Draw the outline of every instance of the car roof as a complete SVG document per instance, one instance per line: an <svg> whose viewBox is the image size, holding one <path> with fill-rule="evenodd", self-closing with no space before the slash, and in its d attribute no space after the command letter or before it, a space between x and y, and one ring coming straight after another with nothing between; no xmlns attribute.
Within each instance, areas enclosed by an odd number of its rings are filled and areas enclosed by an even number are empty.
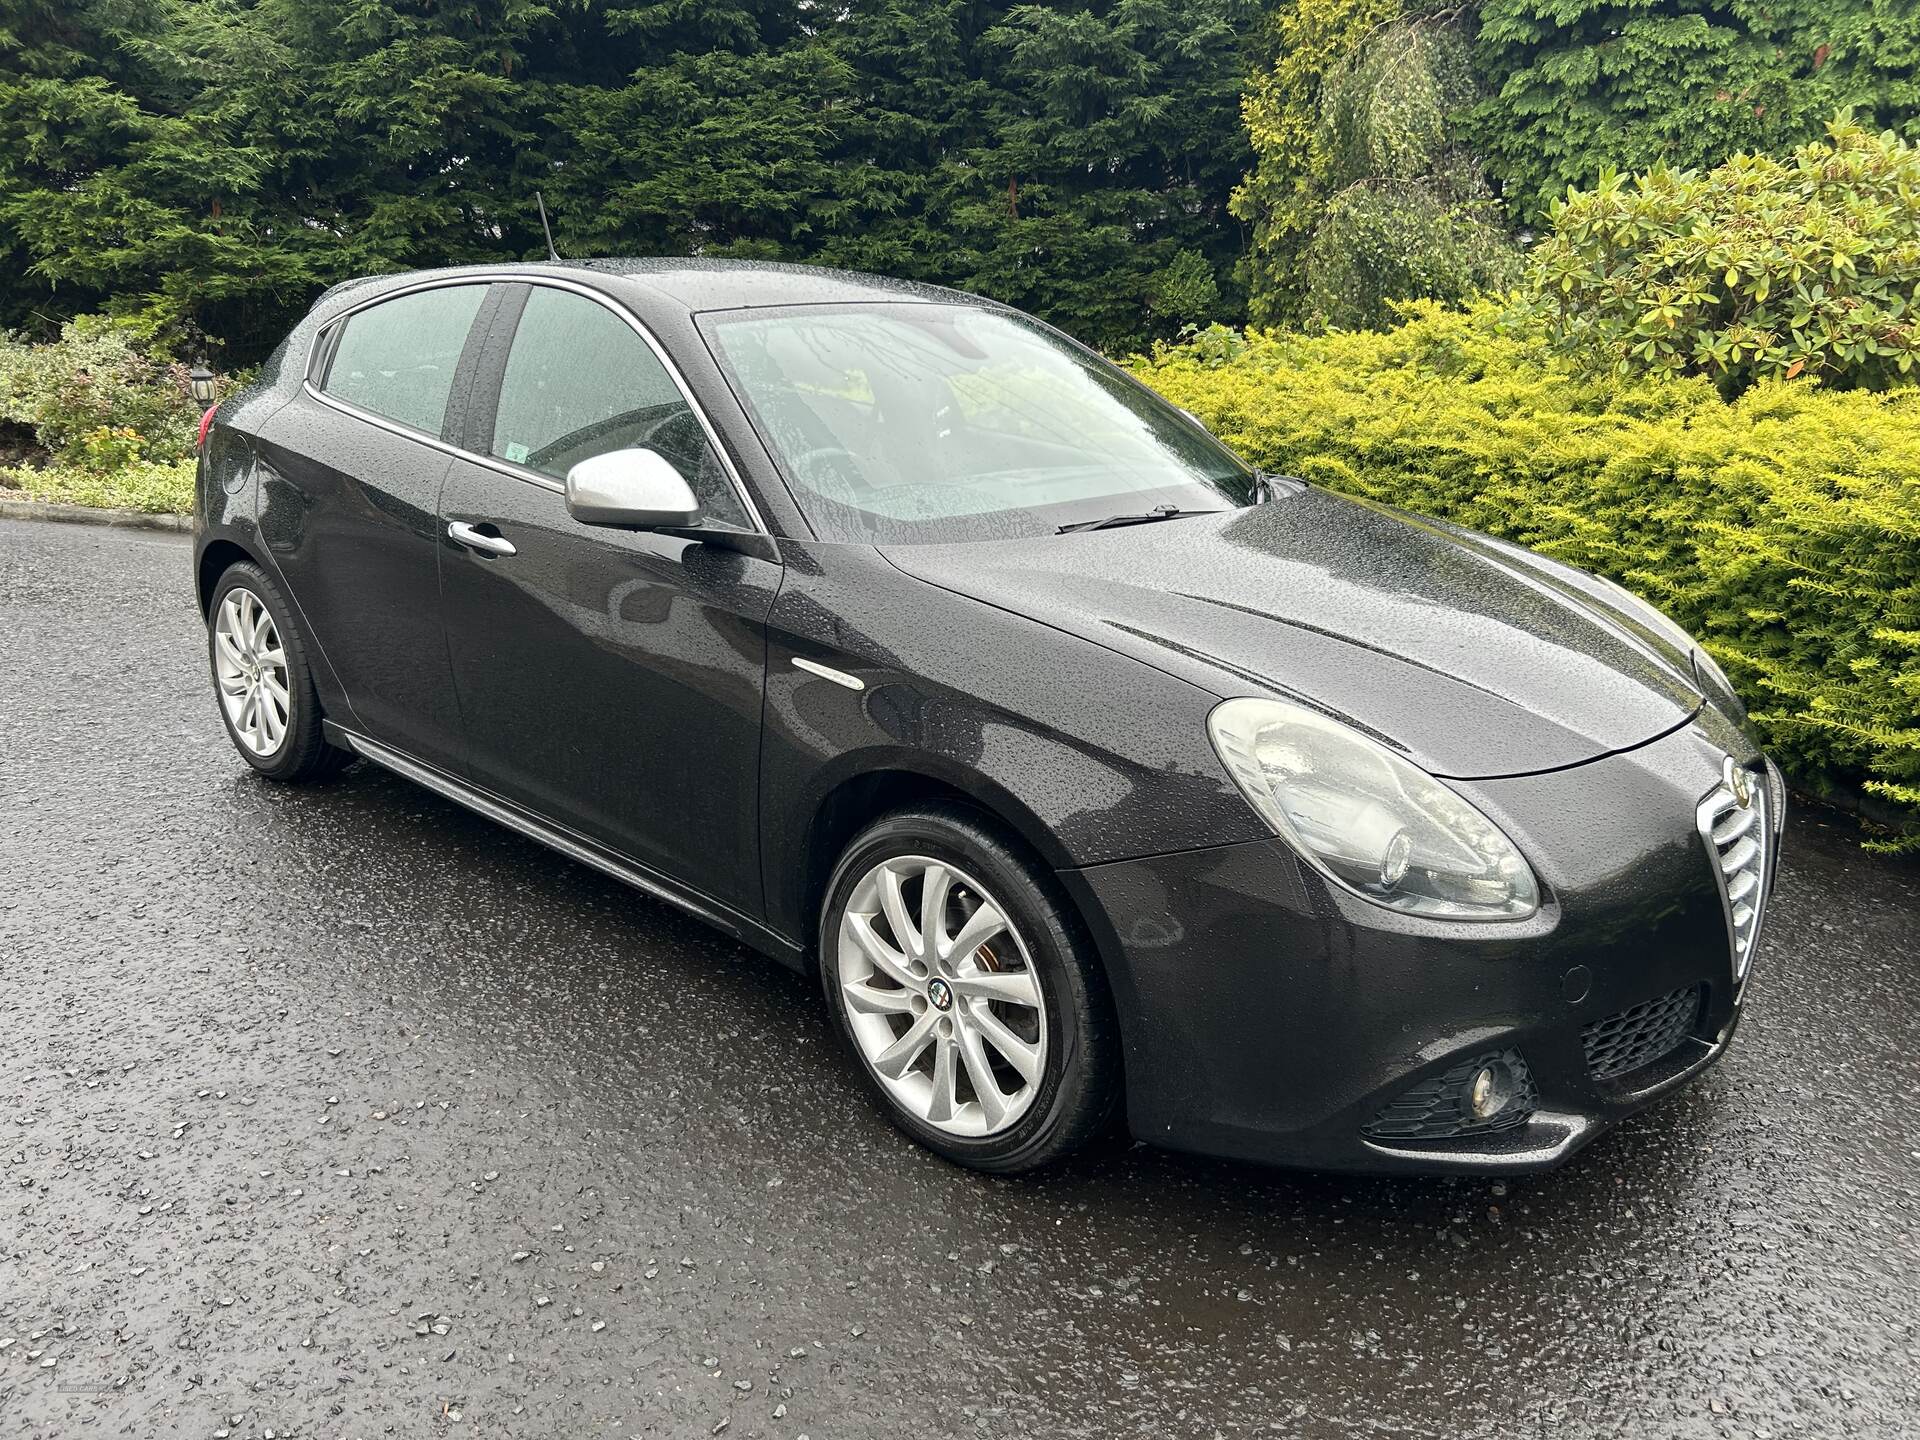
<svg viewBox="0 0 1920 1440"><path fill-rule="evenodd" d="M691 312L788 305L862 302L959 303L999 307L996 303L958 290L856 272L802 264L693 258L617 257L472 266L384 275L345 282L330 289L324 299L377 282L381 289L419 279L468 275L477 279L504 273L524 275L545 272L559 276L596 277L617 283L602 287L616 291L622 283L647 291L650 297Z"/></svg>
<svg viewBox="0 0 1920 1440"><path fill-rule="evenodd" d="M638 282L659 295L679 302L691 311L799 304L880 301L991 303L960 291L921 283L820 266L774 262L675 258L621 258L567 262L561 264Z"/></svg>

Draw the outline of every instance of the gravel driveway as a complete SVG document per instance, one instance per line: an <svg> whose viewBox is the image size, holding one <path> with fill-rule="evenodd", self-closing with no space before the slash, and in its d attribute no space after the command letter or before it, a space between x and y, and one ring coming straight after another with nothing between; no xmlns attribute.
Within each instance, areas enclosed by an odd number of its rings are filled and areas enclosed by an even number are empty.
<svg viewBox="0 0 1920 1440"><path fill-rule="evenodd" d="M1803 808L1795 817L1747 1023L1731 1057L1702 1082L1545 1177L1523 1181L1356 1181L1253 1170L1116 1144L1044 1179L993 1181L951 1169L900 1139L863 1100L812 987L676 913L366 765L315 791L259 783L231 752L216 716L180 537L0 521L0 1436L1035 1436L1881 1436L1920 1433L1920 866L1863 856L1842 826Z"/></svg>

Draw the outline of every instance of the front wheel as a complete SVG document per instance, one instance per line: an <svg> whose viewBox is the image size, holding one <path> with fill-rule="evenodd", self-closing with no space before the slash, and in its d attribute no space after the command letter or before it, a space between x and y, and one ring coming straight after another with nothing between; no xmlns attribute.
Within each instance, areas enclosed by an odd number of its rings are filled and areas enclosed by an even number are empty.
<svg viewBox="0 0 1920 1440"><path fill-rule="evenodd" d="M351 757L324 741L322 717L303 642L284 598L268 576L254 564L241 562L225 571L216 585L208 617L209 663L223 720L232 743L246 762L267 778L293 782L320 779L340 769Z"/></svg>
<svg viewBox="0 0 1920 1440"><path fill-rule="evenodd" d="M829 884L820 933L821 971L829 1002L871 1089L898 1127L933 1150L962 1165L1005 1174L1044 1166L1079 1147L1107 1122L1118 1090L1118 1059L1110 997L1082 930L1044 874L977 817L959 808L940 807L892 816L871 827L850 845Z"/></svg>

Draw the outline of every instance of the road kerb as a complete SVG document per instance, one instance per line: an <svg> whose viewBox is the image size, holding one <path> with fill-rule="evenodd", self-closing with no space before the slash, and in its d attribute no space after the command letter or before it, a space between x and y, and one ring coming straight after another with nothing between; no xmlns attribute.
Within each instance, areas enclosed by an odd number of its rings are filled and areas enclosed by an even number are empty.
<svg viewBox="0 0 1920 1440"><path fill-rule="evenodd" d="M103 508L45 501L0 499L0 518L102 525L183 533L191 530L191 516L179 514L156 514L125 509Z"/></svg>

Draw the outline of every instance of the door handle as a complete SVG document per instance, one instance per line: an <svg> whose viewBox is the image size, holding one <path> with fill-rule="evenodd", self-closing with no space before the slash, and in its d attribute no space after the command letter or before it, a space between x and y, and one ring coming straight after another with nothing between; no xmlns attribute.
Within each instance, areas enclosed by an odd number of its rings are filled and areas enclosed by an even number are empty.
<svg viewBox="0 0 1920 1440"><path fill-rule="evenodd" d="M476 551L495 556L511 556L517 553L516 548L511 542L500 536L483 533L467 522L454 521L447 525L447 535L457 543Z"/></svg>

